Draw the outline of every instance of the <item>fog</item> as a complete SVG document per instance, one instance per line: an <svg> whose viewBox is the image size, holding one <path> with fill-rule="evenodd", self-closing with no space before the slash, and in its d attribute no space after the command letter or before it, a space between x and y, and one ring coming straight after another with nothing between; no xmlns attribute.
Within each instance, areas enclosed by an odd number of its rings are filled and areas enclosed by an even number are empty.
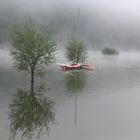
<svg viewBox="0 0 140 140"><path fill-rule="evenodd" d="M115 1L111 0L93 0L95 1L87 0L70 0L72 1L64 0L31 0L30 1L24 0L0 0L0 42L4 42L9 40L9 29L13 21L18 21L22 22L27 19L30 18L34 19L38 23L46 25L48 29L52 34L53 38L55 39L58 44L64 44L68 37L73 35L79 38L84 41L86 45L94 49L100 49L104 47L113 47L126 50L139 49L140 43L140 27L139 29L140 23L140 11L139 13L140 6L140 2L137 0L119 0ZM77 14L78 8L80 9L79 24L77 24Z"/></svg>

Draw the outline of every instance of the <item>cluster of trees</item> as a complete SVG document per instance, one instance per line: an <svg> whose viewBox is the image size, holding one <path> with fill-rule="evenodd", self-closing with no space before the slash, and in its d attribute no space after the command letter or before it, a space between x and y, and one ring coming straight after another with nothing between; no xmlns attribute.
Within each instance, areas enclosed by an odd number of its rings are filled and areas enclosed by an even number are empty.
<svg viewBox="0 0 140 140"><path fill-rule="evenodd" d="M21 132L22 137L27 137L28 139L35 135L34 131L39 130L37 136L38 138L44 133L49 131L49 126L50 122L54 122L55 118L54 103L47 97L43 98L42 94L43 90L42 88L36 89L34 80L36 75L38 74L41 76L44 74L43 67L52 63L55 61L55 57L56 43L52 40L50 35L46 28L37 24L32 21L28 21L23 24L14 23L11 29L11 44L12 42L11 54L15 62L15 67L20 71L25 71L29 73L31 82L30 81L30 86L29 90L25 90L21 89L17 91L12 102L9 106L10 110L9 114L9 118L11 123L10 128L11 139L15 139L16 134L18 131ZM86 49L83 43L77 39L73 38L68 41L66 47L65 54L67 59L72 63L80 63L86 61ZM79 79L81 80L76 82L78 83L78 89L70 83L67 84L72 85L67 88L75 91L81 89L83 85L83 80ZM78 74L76 79L78 80ZM75 77L74 79L73 84L75 81Z"/></svg>
<svg viewBox="0 0 140 140"><path fill-rule="evenodd" d="M50 35L46 29L36 24L31 21L30 21L28 22L27 22L22 25L20 25L16 23L12 26L11 35L12 45L11 54L13 57L15 61L15 65L18 70L23 71L27 71L30 75L31 79L30 90L31 95L35 94L34 93L34 78L36 73L42 73L42 65L44 64L48 65L55 61L55 57L56 43L51 39ZM74 38L72 38L72 39L68 41L68 43L66 47L65 56L66 54L67 59L73 63L77 63L84 62L86 59L86 54L87 50L82 42Z"/></svg>
<svg viewBox="0 0 140 140"><path fill-rule="evenodd" d="M104 48L102 51L103 54L108 55L118 55L119 53L119 51L117 49L113 48Z"/></svg>

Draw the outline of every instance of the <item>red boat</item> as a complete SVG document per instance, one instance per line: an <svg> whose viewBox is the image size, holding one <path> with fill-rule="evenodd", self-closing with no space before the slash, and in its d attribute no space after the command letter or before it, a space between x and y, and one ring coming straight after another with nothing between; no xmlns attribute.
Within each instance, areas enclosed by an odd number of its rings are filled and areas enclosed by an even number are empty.
<svg viewBox="0 0 140 140"><path fill-rule="evenodd" d="M84 64L70 64L72 65L64 64L58 64L62 69L63 71L74 70L79 70L83 69L90 70L94 70L94 67L92 65Z"/></svg>

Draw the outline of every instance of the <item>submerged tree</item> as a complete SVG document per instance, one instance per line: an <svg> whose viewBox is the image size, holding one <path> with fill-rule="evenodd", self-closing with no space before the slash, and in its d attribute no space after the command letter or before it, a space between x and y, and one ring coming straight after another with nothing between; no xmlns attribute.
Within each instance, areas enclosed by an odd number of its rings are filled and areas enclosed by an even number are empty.
<svg viewBox="0 0 140 140"><path fill-rule="evenodd" d="M87 57L87 50L83 43L84 42L79 41L74 38L72 38L68 43L68 45L66 47L66 52L65 53L68 60L74 63L80 63L85 61Z"/></svg>
<svg viewBox="0 0 140 140"><path fill-rule="evenodd" d="M26 71L30 73L31 77L31 86L30 90L32 95L34 92L34 76L36 71L41 71L41 66L44 62L47 65L53 62L54 60L55 43L52 41L47 31L43 28L38 26L32 22L28 22L22 25L18 25L16 22L12 27L11 34L12 44L13 48L11 50L11 54L12 54L15 61L15 65L19 71Z"/></svg>

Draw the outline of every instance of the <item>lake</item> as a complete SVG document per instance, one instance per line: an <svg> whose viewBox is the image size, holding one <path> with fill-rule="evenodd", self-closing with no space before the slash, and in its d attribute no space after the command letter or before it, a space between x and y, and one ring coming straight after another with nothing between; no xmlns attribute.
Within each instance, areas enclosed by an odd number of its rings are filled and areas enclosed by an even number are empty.
<svg viewBox="0 0 140 140"><path fill-rule="evenodd" d="M140 131L140 75L140 52L122 52L117 56L111 56L103 55L99 52L89 51L88 64L92 64L96 67L94 71L88 71L84 70L76 72L67 72L61 71L57 63L64 63L65 59L61 51L58 51L56 56L57 62L47 67L48 72L44 78L39 78L36 82L37 84L42 83L44 84L47 91L45 91L45 96L49 96L54 103L55 113L55 122L52 124L50 124L50 131L49 136L44 134L39 138L42 140L110 140L139 140L140 138L139 129ZM9 49L3 48L0 51L0 135L2 140L7 140L10 136L8 127L9 129L10 120L8 119L9 105L12 101L14 96L18 89L24 89L29 87L30 78L28 74L23 72L18 72L13 66L13 62L8 50ZM20 132L17 135L16 139L19 140L21 139ZM38 132L35 130L35 134ZM31 139L35 139L34 137Z"/></svg>

